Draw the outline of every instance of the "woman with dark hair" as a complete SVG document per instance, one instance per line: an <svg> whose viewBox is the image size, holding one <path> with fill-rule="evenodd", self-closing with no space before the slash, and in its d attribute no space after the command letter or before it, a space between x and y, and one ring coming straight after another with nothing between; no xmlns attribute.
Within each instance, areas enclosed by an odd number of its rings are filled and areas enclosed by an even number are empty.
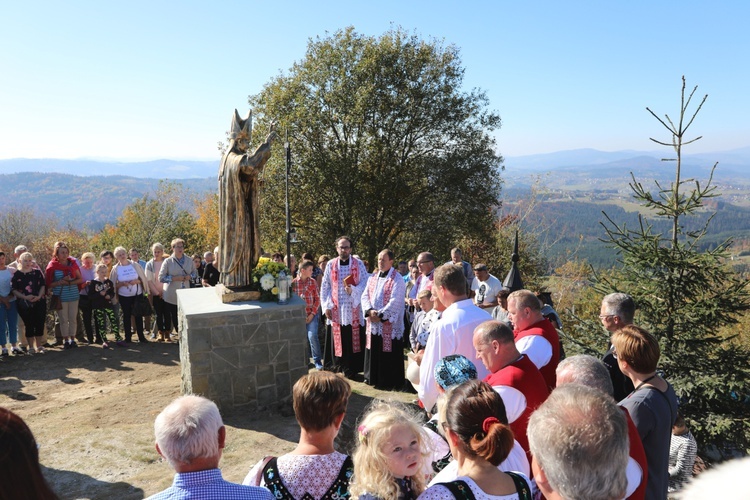
<svg viewBox="0 0 750 500"><path fill-rule="evenodd" d="M63 348L67 349L77 347L75 340L77 327L78 305L80 296L78 287L83 281L79 267L75 259L71 258L69 248L64 242L59 241L54 244L53 259L48 263L45 274L47 294L52 297L52 308L56 310L59 322L61 335L64 340Z"/></svg>
<svg viewBox="0 0 750 500"><path fill-rule="evenodd" d="M46 500L59 499L49 486L42 474L39 462L38 446L30 429L20 417L9 410L0 407L0 485L0 500Z"/></svg>
<svg viewBox="0 0 750 500"><path fill-rule="evenodd" d="M202 278L205 268L202 258L199 254L192 255L193 266L196 272L195 276L191 276L190 284L190 288L202 288Z"/></svg>
<svg viewBox="0 0 750 500"><path fill-rule="evenodd" d="M459 477L454 481L436 484L425 491L418 499L435 500L453 497L463 499L500 497L504 500L523 500L532 498L530 482L526 476L518 472L503 472L497 468L514 447L514 436L509 426L501 422L497 415L505 415L505 407L499 394L486 382L475 380L470 380L452 389L447 395L445 420L440 422L444 429L452 455L459 464Z"/></svg>

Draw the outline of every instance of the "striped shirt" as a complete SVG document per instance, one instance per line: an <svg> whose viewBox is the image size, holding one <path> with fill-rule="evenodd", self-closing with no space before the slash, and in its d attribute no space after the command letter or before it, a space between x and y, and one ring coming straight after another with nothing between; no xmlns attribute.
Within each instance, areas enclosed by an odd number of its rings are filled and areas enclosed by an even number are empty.
<svg viewBox="0 0 750 500"><path fill-rule="evenodd" d="M54 295L59 295L62 302L70 302L79 300L79 292L78 285L63 285L52 288ZM62 270L54 270L54 281L58 281L62 279L65 274Z"/></svg>

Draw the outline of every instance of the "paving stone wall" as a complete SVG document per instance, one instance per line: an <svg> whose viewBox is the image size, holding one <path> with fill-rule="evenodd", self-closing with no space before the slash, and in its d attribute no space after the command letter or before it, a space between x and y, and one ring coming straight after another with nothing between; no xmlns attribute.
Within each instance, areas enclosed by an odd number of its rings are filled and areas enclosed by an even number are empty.
<svg viewBox="0 0 750 500"><path fill-rule="evenodd" d="M222 409L240 408L256 411L290 403L293 384L308 371L308 359L306 355L305 310L304 301L296 296L287 304L252 302L223 304L211 288L178 290L178 306L180 325L180 353L183 394L199 394L211 399Z"/></svg>

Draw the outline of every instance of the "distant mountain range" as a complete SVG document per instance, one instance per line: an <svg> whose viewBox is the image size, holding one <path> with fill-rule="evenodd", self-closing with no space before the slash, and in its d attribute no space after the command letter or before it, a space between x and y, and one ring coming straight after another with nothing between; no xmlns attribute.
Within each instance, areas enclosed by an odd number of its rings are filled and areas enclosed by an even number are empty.
<svg viewBox="0 0 750 500"><path fill-rule="evenodd" d="M137 162L125 162L113 160L10 159L0 161L0 210L30 208L40 213L55 215L61 224L97 231L107 223L114 223L125 207L145 195L155 193L160 179L174 180L187 189L183 208L191 208L192 195L216 190L219 161L190 161L160 160ZM505 158L503 202L509 204L528 196L529 187L540 177L542 189L551 194L549 200L590 200L599 204L616 203L615 198L624 199L629 197L630 171L645 184L658 180L667 186L674 177L674 164L660 161L664 155L660 152L628 151L605 152L592 149L581 149L553 153ZM729 151L704 154L688 155L683 158L683 178L696 177L703 185L715 161L720 161L714 179L721 189L723 202L739 206L750 207L750 147Z"/></svg>
<svg viewBox="0 0 750 500"><path fill-rule="evenodd" d="M138 178L167 179L175 180L180 179L200 179L217 176L220 160L208 161L183 161L163 159L159 160L138 162L125 162L113 160L95 160L83 159L79 160L57 159L20 159L12 159L0 160L0 173L40 172L69 174L80 176L126 176Z"/></svg>
<svg viewBox="0 0 750 500"><path fill-rule="evenodd" d="M542 154L505 158L505 171L503 175L510 185L525 184L530 179L543 173L562 174L581 179L630 179L630 172L634 173L638 178L653 179L661 181L674 179L674 163L662 161L663 158L675 158L665 147L664 151L625 151L605 152L592 149L581 149ZM682 159L682 177L706 178L715 163L719 163L715 173L715 180L725 181L729 180L750 181L750 147L730 151L684 155Z"/></svg>
<svg viewBox="0 0 750 500"><path fill-rule="evenodd" d="M118 175L139 178L174 179L199 179L217 176L220 159L204 161L159 160L136 162L126 162L114 160L68 159L19 159L0 160L0 173L41 172L50 172L84 176ZM669 157L669 151L665 148L659 151L641 151L629 150L608 152L591 149L580 149L505 158L505 177L514 178L559 170L585 172L597 172L597 176L610 176L624 170L634 170L657 174L661 171L671 172L672 168L666 168L660 158ZM713 153L690 154L683 157L683 165L688 171L697 174L708 172L715 161L721 164L716 174L725 177L750 177L750 147Z"/></svg>
<svg viewBox="0 0 750 500"><path fill-rule="evenodd" d="M608 152L591 149L580 149L504 158L506 167L526 171L545 171L568 167L575 167L599 165L625 161L636 158L652 158L658 161L666 157L675 157L665 149L657 151L642 151L628 150ZM687 154L683 156L683 162L691 164L710 165L717 161L728 166L750 165L750 146L743 148L727 151L711 153Z"/></svg>

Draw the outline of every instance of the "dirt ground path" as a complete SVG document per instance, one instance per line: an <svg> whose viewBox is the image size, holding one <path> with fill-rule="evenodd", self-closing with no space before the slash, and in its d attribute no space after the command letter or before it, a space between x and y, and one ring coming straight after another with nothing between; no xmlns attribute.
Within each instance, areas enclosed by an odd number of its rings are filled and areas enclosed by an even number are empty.
<svg viewBox="0 0 750 500"><path fill-rule="evenodd" d="M62 499L142 499L171 485L174 471L160 458L154 448L153 423L156 416L169 402L180 395L180 375L178 345L153 343L106 350L98 346L84 346L71 350L50 349L42 355L1 358L0 363L0 405L18 413L31 428L40 446L40 458L46 478ZM250 415L235 411L223 415L227 430L227 444L221 465L225 480L241 482L252 465L265 455L280 455L294 448L300 434L290 406L271 413ZM415 398L414 394L378 391L362 383L352 382L353 392L344 426L337 444L342 452L349 446L355 421L373 398L393 399L408 402Z"/></svg>

